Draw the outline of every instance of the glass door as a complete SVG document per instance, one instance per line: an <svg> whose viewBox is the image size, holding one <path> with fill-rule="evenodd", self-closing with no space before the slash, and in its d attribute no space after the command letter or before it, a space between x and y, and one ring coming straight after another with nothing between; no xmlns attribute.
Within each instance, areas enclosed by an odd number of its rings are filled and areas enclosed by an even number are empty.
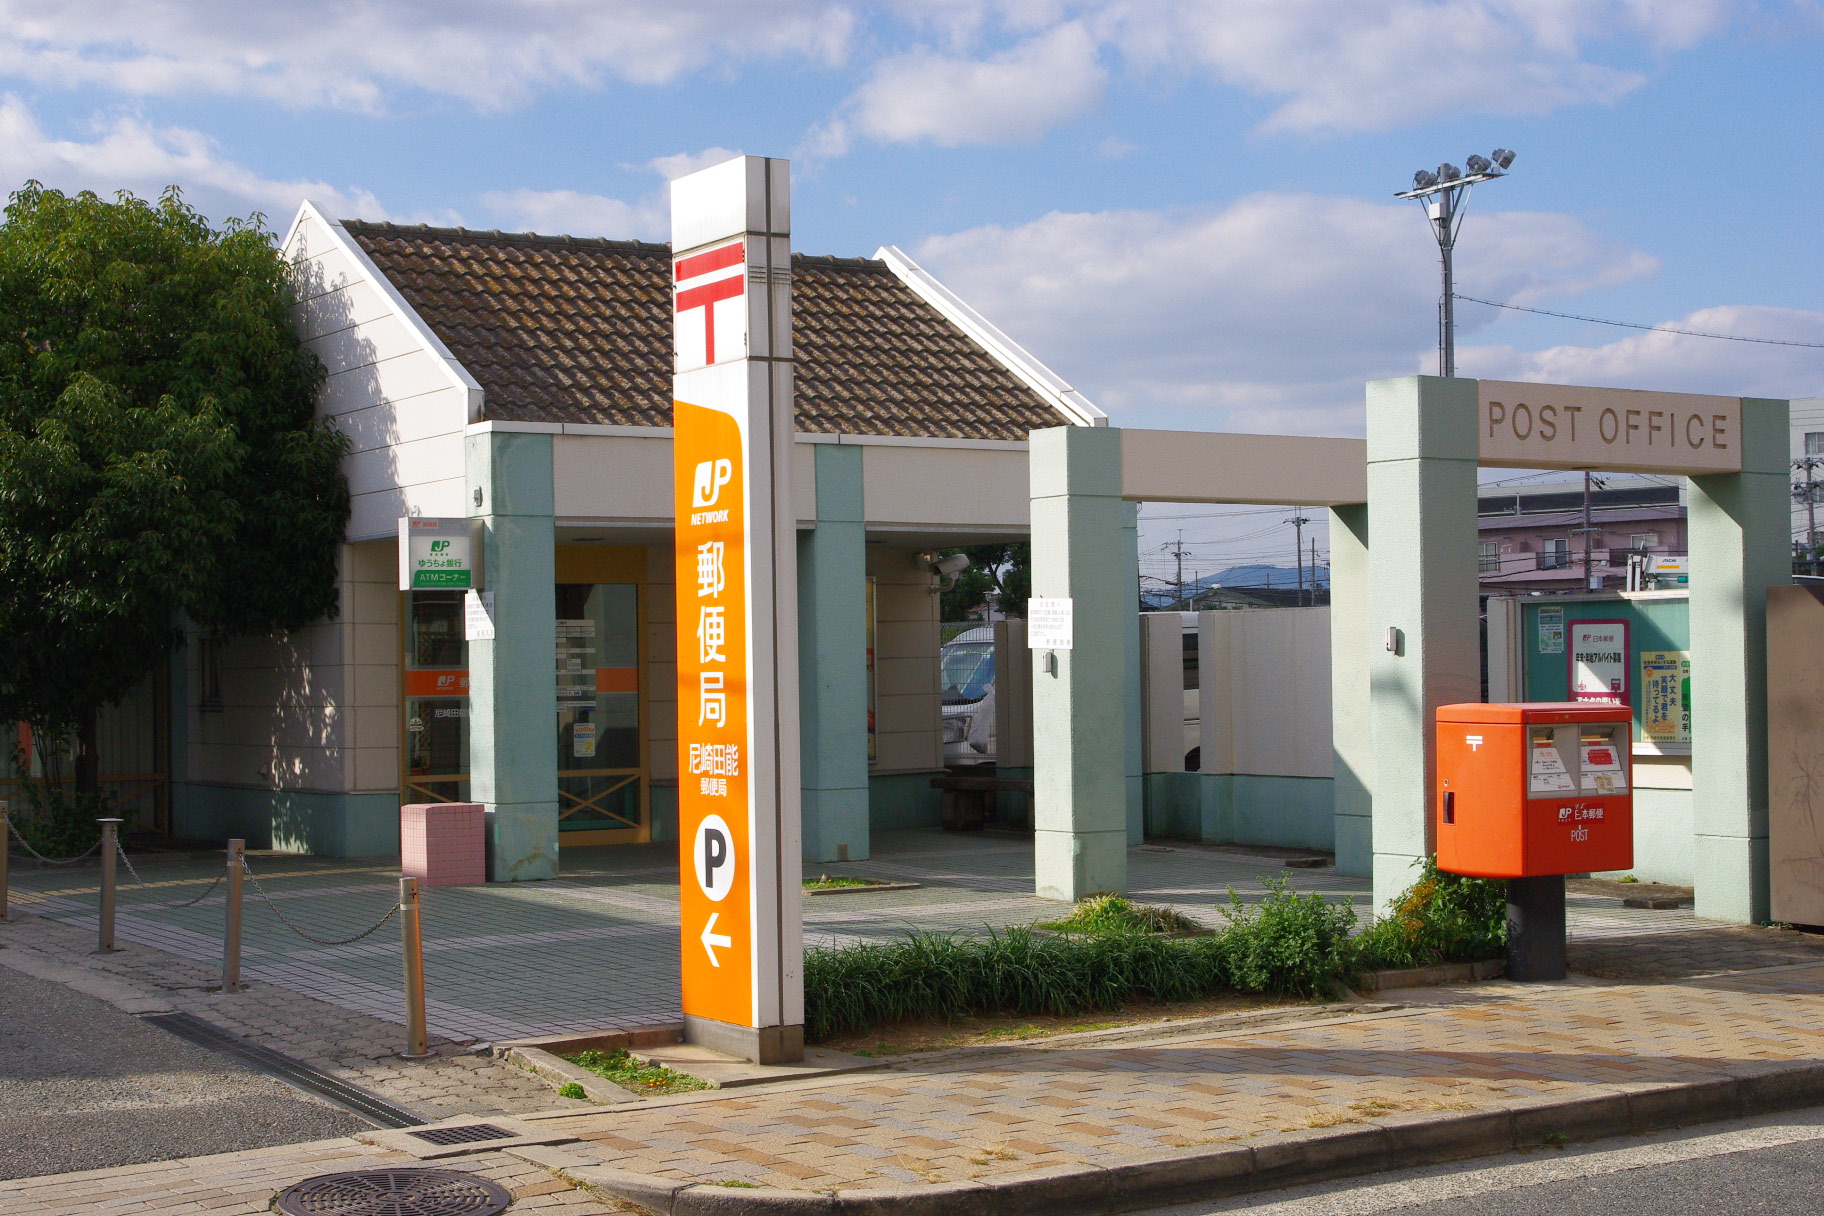
<svg viewBox="0 0 1824 1216"><path fill-rule="evenodd" d="M628 843L649 839L641 705L640 598L638 585L623 583L558 583L556 590L556 720L560 845Z"/></svg>
<svg viewBox="0 0 1824 1216"><path fill-rule="evenodd" d="M405 592L403 688L404 735L402 795L406 803L467 801L469 797L469 682L463 624L463 591L421 591Z"/></svg>

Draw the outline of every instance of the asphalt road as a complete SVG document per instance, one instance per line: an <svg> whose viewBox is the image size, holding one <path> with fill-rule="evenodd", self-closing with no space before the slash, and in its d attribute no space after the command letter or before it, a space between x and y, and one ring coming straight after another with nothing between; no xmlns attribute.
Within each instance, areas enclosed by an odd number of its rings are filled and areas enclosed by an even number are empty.
<svg viewBox="0 0 1824 1216"><path fill-rule="evenodd" d="M1246 1212L1249 1216L1759 1216L1764 1213L1793 1216L1824 1211L1824 1108L1640 1137L1631 1137L1377 1175L1217 1202L1157 1209L1149 1216L1213 1216L1218 1213Z"/></svg>
<svg viewBox="0 0 1824 1216"><path fill-rule="evenodd" d="M26 1177L239 1150L347 1135L370 1125L326 1102L180 1039L105 1002L15 970L0 968L0 1178Z"/></svg>

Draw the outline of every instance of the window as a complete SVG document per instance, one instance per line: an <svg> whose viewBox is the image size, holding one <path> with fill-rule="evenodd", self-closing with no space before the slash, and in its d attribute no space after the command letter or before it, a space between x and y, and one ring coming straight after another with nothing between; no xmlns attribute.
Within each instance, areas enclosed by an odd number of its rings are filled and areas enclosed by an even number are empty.
<svg viewBox="0 0 1824 1216"><path fill-rule="evenodd" d="M1543 540L1539 564L1539 569L1561 569L1568 568L1570 564L1569 540L1560 538Z"/></svg>
<svg viewBox="0 0 1824 1216"><path fill-rule="evenodd" d="M1501 564L1496 541L1481 541L1479 545L1479 556L1478 569L1480 573L1500 573Z"/></svg>
<svg viewBox="0 0 1824 1216"><path fill-rule="evenodd" d="M1630 540L1629 548L1636 551L1643 551L1651 549L1659 545L1660 541L1658 532L1644 532L1632 534Z"/></svg>
<svg viewBox="0 0 1824 1216"><path fill-rule="evenodd" d="M222 668L221 639L211 633L197 636L198 708L200 712L222 712L223 708L221 681Z"/></svg>
<svg viewBox="0 0 1824 1216"><path fill-rule="evenodd" d="M1807 432L1804 436L1804 451L1806 455L1824 455L1824 432Z"/></svg>

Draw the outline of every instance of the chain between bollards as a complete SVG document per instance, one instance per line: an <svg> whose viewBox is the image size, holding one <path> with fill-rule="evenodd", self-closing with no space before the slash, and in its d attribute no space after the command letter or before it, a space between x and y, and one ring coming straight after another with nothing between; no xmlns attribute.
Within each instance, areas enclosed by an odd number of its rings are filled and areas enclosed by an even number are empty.
<svg viewBox="0 0 1824 1216"><path fill-rule="evenodd" d="M408 1041L406 1051L401 1054L406 1058L426 1058L429 1054L427 1039L420 909L417 879L403 876L400 880L400 903L404 959L404 971Z"/></svg>
<svg viewBox="0 0 1824 1216"><path fill-rule="evenodd" d="M227 841L225 878L227 883L225 910L221 987L223 994L241 991L240 975L244 882L244 839L234 838Z"/></svg>
<svg viewBox="0 0 1824 1216"><path fill-rule="evenodd" d="M124 821L119 818L101 818L96 821L101 825L100 857L101 867L99 913L98 954L115 952L116 862L118 854L118 826Z"/></svg>

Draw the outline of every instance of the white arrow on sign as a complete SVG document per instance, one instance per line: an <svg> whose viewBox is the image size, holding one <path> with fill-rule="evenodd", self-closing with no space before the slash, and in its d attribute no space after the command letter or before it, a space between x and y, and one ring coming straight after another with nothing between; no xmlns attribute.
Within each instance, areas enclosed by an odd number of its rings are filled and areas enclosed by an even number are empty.
<svg viewBox="0 0 1824 1216"><path fill-rule="evenodd" d="M715 947L731 948L733 944L731 936L716 934L714 930L719 913L712 913L701 936L701 940L709 957L712 966L719 967L720 963L715 953Z"/></svg>

